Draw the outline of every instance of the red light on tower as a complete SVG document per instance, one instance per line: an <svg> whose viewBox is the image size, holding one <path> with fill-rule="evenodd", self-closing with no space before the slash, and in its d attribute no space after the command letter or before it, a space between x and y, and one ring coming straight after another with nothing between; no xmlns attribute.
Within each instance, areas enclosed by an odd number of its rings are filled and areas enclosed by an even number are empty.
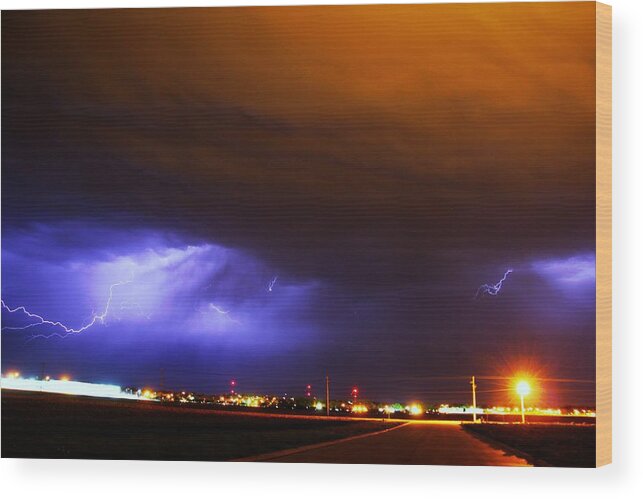
<svg viewBox="0 0 643 499"><path fill-rule="evenodd" d="M312 387L309 383L307 386L306 384L306 389L305 394L306 392L306 397L311 397L312 389Z"/></svg>
<svg viewBox="0 0 643 499"><path fill-rule="evenodd" d="M354 386L351 392L351 396L352 394L353 401L356 401L358 396L358 388Z"/></svg>
<svg viewBox="0 0 643 499"><path fill-rule="evenodd" d="M230 392L233 396L235 394L236 380L234 379L233 378L230 382Z"/></svg>

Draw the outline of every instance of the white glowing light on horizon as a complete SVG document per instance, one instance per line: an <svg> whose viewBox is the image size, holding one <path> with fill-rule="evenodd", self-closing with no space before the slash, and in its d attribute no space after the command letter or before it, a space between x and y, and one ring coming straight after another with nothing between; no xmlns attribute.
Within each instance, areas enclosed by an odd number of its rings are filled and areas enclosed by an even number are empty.
<svg viewBox="0 0 643 499"><path fill-rule="evenodd" d="M123 392L120 386L116 385L89 383L76 381L58 380L53 379L47 380L28 379L9 377L2 377L0 380L0 386L4 389L74 395L108 398L133 399L139 399L136 395Z"/></svg>

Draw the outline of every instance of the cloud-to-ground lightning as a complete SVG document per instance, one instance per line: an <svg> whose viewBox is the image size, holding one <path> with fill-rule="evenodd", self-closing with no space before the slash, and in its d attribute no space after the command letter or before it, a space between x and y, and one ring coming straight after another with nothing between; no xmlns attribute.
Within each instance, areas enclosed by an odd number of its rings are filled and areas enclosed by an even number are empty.
<svg viewBox="0 0 643 499"><path fill-rule="evenodd" d="M273 288L277 281L278 277L279 276L274 276L271 280L268 285L268 292L272 292L273 290Z"/></svg>
<svg viewBox="0 0 643 499"><path fill-rule="evenodd" d="M500 292L502 288L504 283L508 277L513 271L513 269L508 269L504 274L502 278L495 284L484 284L479 287L476 294L476 298L482 295L487 294L492 296L496 296Z"/></svg>
<svg viewBox="0 0 643 499"><path fill-rule="evenodd" d="M66 325L61 322L49 320L38 314L30 312L23 306L12 308L7 305L4 300L0 300L1 305L3 309L10 313L21 313L25 315L30 319L34 319L37 321L23 326L6 326L1 328L2 331L9 330L25 330L40 326L50 326L59 328L63 331L59 333L41 334L33 335L30 339L42 338L47 339L54 337L64 338L70 335L82 333L93 326L98 323L104 324L110 309L114 288L130 283L132 281L123 281L110 285L108 298L102 313L93 315L90 321L86 324L78 328L73 328Z"/></svg>

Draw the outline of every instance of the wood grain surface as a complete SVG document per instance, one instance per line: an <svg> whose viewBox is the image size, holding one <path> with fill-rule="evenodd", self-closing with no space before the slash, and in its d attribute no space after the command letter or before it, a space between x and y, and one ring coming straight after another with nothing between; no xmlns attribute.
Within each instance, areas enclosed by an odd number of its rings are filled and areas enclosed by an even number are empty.
<svg viewBox="0 0 643 499"><path fill-rule="evenodd" d="M596 252L597 256L596 271L596 388L597 417L596 462L597 466L610 463L612 459L612 345L611 341L612 329L612 310L611 269L612 265L611 206L611 171L612 167L611 152L611 48L611 6L597 3L596 8L596 192L597 199L596 214Z"/></svg>

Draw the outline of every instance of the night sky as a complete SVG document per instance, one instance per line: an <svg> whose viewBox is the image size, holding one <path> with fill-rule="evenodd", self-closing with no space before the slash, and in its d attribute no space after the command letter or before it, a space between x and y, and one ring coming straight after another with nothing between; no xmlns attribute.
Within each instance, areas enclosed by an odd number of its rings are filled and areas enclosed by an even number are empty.
<svg viewBox="0 0 643 499"><path fill-rule="evenodd" d="M547 378L594 378L595 337L595 40L593 3L525 4L2 12L2 365L32 375L70 373L75 379L159 387L162 369L165 387L220 392L236 377L239 390L303 395L306 383L321 397L326 371L333 381L333 397L347 396L355 384L366 399L468 401L468 375L507 375L525 369ZM542 392L543 404L594 404L593 385L557 384ZM43 324L16 329L40 321L8 308L20 307L77 330L102 313L116 283L105 319L77 334L64 335L61 326ZM479 382L479 403L504 402L508 397L493 382ZM476 293L481 284L497 284L507 269L514 269L496 295Z"/></svg>

